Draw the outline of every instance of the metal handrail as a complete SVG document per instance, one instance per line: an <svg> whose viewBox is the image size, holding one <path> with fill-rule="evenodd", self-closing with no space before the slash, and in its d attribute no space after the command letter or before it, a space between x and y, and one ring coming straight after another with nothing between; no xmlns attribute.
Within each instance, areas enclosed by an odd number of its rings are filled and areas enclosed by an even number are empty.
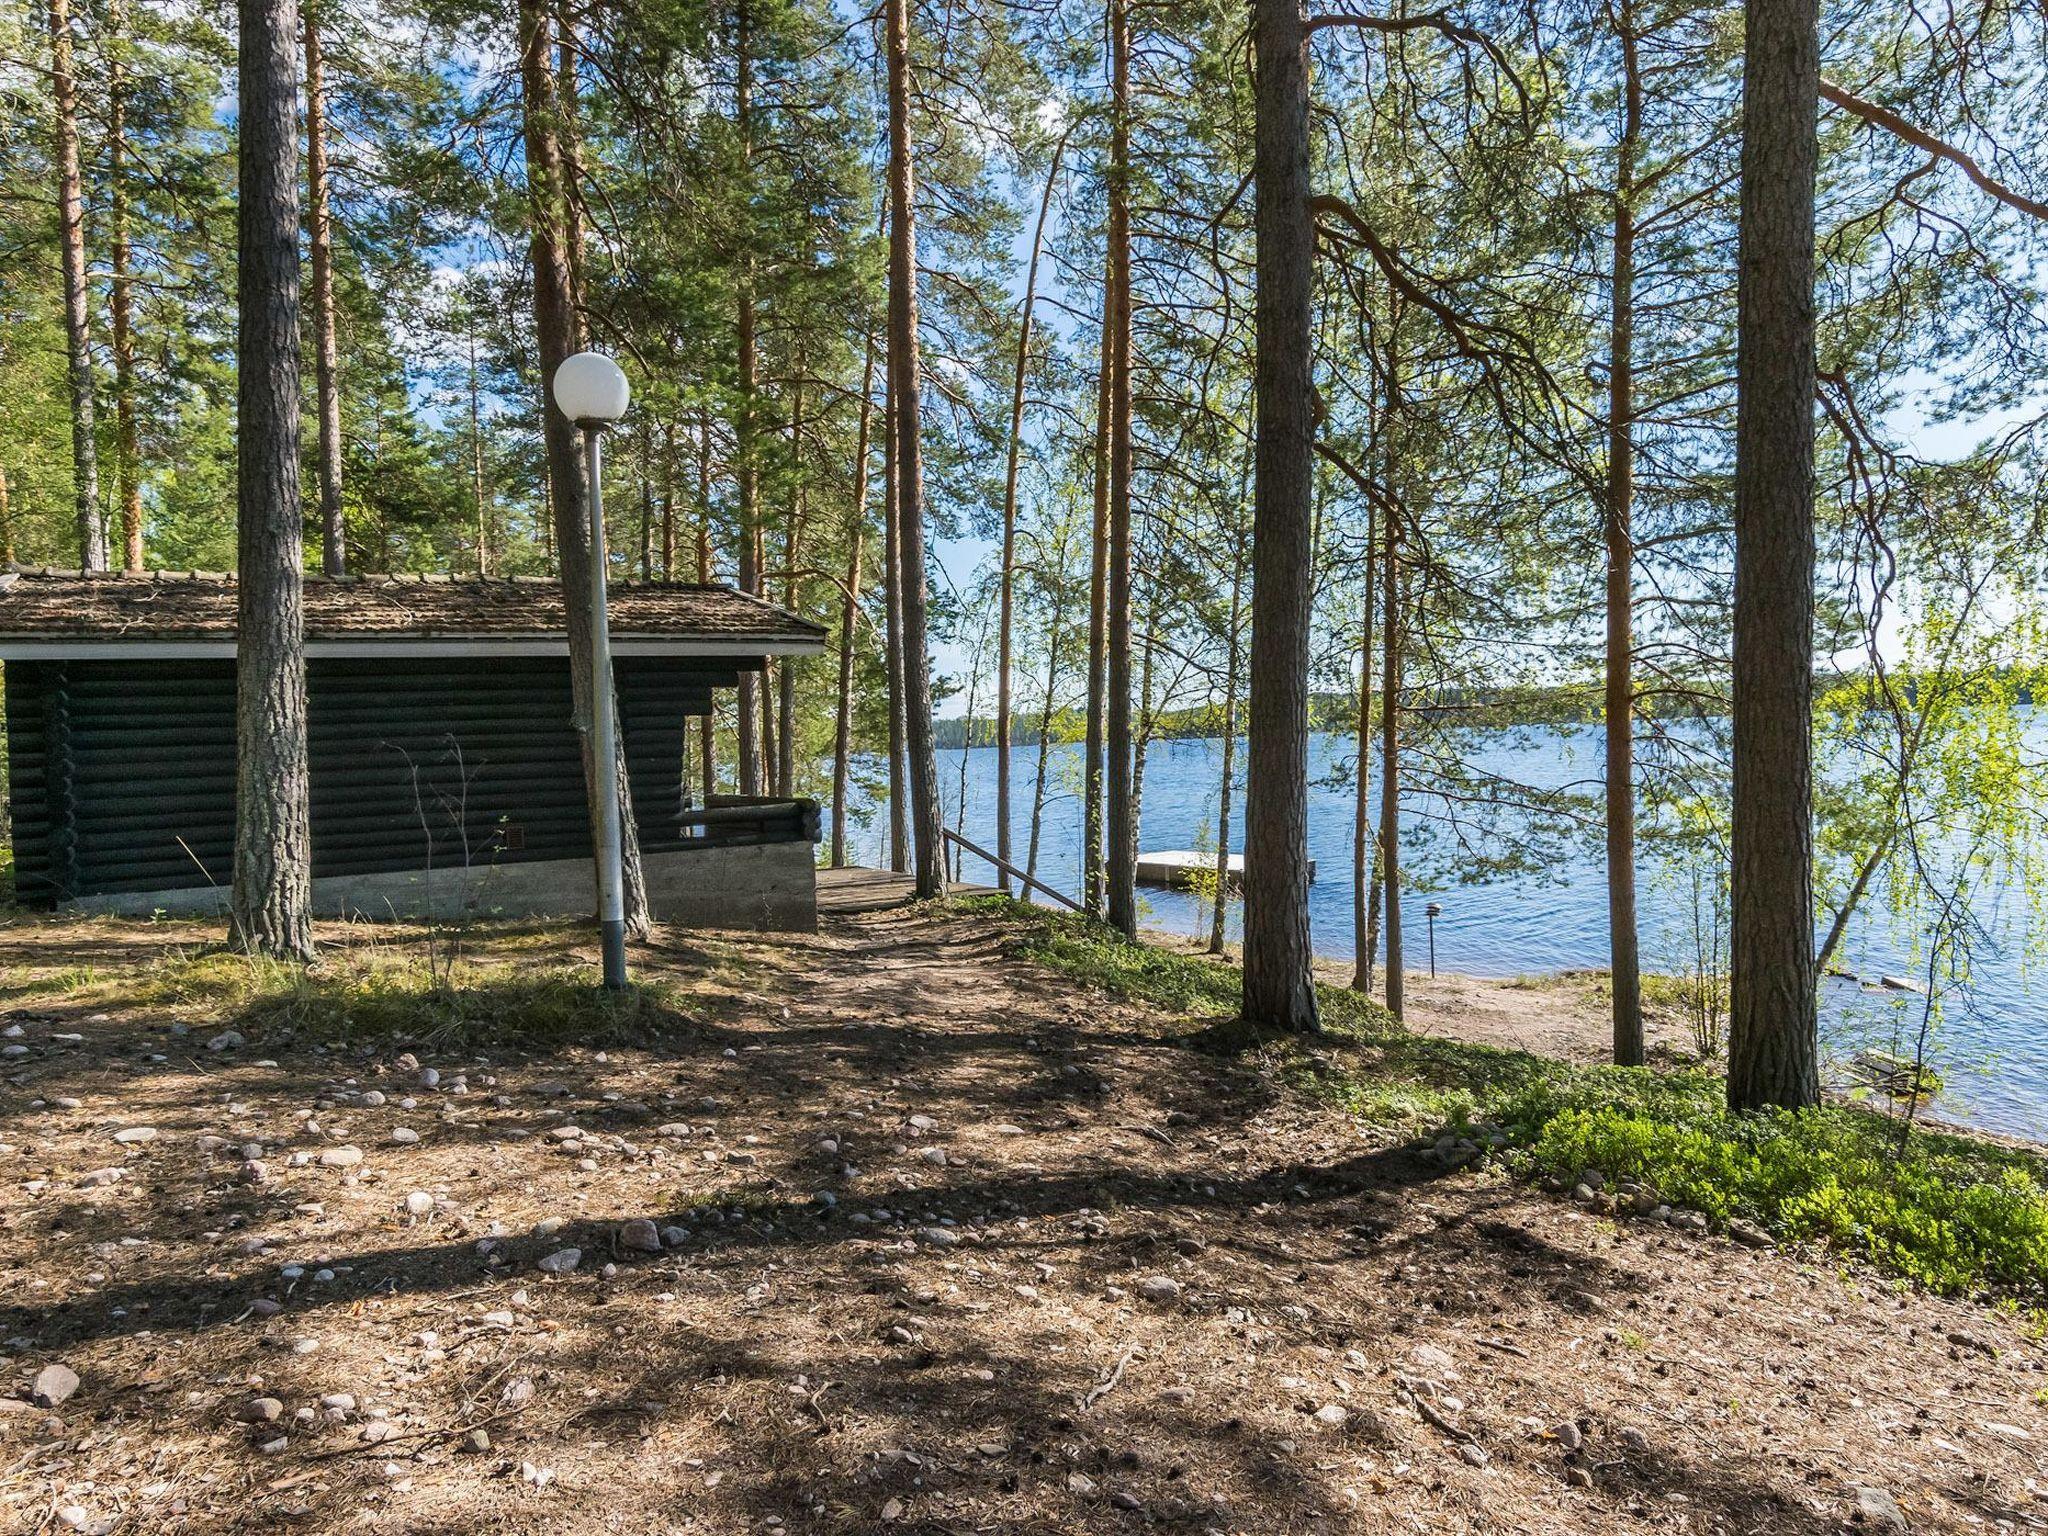
<svg viewBox="0 0 2048 1536"><path fill-rule="evenodd" d="M1019 881L1025 888L1039 891L1076 913L1084 913L1084 908L1073 899L985 850L952 829L941 827L942 837L989 863L1000 871Z"/></svg>

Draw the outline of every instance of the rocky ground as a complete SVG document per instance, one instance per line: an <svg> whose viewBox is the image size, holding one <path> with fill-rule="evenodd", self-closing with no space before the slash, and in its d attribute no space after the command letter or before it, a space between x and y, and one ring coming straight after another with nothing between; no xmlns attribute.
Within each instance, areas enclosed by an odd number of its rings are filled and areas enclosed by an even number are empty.
<svg viewBox="0 0 2048 1536"><path fill-rule="evenodd" d="M652 1044L512 1049L319 1041L257 1020L124 1005L106 978L144 977L197 929L16 922L0 938L0 1032L0 1529L145 1532L1200 1532L2015 1531L2048 1529L2048 1345L1998 1311L1908 1295L1823 1260L1604 1217L1481 1171L1443 1169L1237 1063L1174 1044L1181 1022L1081 991L1017 958L993 920L905 911L835 918L818 938L646 946L638 974L667 982L679 1016ZM358 927L329 942L404 944ZM87 963L98 989L65 985Z"/></svg>

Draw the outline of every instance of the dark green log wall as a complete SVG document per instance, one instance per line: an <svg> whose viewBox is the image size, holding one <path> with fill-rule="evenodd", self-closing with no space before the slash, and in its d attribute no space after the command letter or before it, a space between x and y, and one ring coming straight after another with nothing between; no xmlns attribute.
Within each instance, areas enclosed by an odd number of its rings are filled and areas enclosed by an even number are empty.
<svg viewBox="0 0 2048 1536"><path fill-rule="evenodd" d="M415 869L434 866L590 856L588 825L566 660L509 657L311 661L308 667L314 877ZM231 873L235 740L233 667L230 661L125 661L9 662L5 669L17 901L45 907L71 897L227 883ZM633 800L644 848L652 851L748 836L683 813L686 720L710 710L713 686L733 686L737 673L718 665L658 658L619 658L616 673Z"/></svg>

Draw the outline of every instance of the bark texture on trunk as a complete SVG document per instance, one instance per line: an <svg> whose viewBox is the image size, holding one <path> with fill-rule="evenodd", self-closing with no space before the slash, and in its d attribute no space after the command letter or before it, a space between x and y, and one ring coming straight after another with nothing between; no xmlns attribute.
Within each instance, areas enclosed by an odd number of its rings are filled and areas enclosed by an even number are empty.
<svg viewBox="0 0 2048 1536"><path fill-rule="evenodd" d="M325 64L318 4L307 4L303 24L306 77L306 141L311 293L314 325L323 572L329 576L342 576L348 571L342 504L342 450L333 258L333 221L327 151Z"/></svg>
<svg viewBox="0 0 2048 1536"><path fill-rule="evenodd" d="M1137 825L1133 777L1132 668L1132 349L1129 178L1131 27L1127 0L1111 0L1112 113L1107 222L1109 285L1104 321L1110 328L1108 414L1108 516L1105 738L1106 888L1108 922L1127 938L1136 939L1137 923L1135 880Z"/></svg>
<svg viewBox="0 0 2048 1536"><path fill-rule="evenodd" d="M1037 277L1047 221L1066 141L1063 135L1051 159L1035 227L1021 310L1015 356L1002 518L996 713L997 725L997 854L1005 865L1012 863L1011 724L1013 677L1013 624L1017 505L1023 419L1030 342L1033 330ZM1008 869L998 867L998 889L1006 893L1011 889Z"/></svg>
<svg viewBox="0 0 2048 1536"><path fill-rule="evenodd" d="M124 569L137 573L144 568L143 527L137 423L128 178L127 110L129 90L124 56L126 7L117 0L109 8L110 47L109 94L110 314L115 369L117 490L120 507Z"/></svg>
<svg viewBox="0 0 2048 1536"><path fill-rule="evenodd" d="M1083 776L1083 906L1090 916L1101 917L1104 907L1103 826L1103 765L1107 664L1109 533L1109 475L1110 397L1115 329L1111 313L1114 306L1114 281L1106 265L1098 378L1091 531L1087 681Z"/></svg>
<svg viewBox="0 0 2048 1536"><path fill-rule="evenodd" d="M562 361L579 349L582 334L572 259L575 223L569 212L572 198L561 134L564 120L551 58L554 31L543 0L519 0L522 127L532 231L529 252L533 280L537 354L542 380L551 382ZM580 432L553 404L551 391L541 414L551 493L553 541L565 590L573 701L583 738L584 779L589 789L593 848L601 842L595 768L590 735L594 623L589 597L592 559L605 555L592 549L590 507ZM629 935L643 939L651 931L645 884L625 765L625 733L619 732L617 755L626 924Z"/></svg>
<svg viewBox="0 0 2048 1536"><path fill-rule="evenodd" d="M900 575L901 643L906 755L914 829L915 892L922 899L945 895L942 813L937 790L931 711L921 441L921 369L919 355L913 152L910 134L911 76L908 0L887 0L890 229L889 268L889 374Z"/></svg>
<svg viewBox="0 0 2048 1536"><path fill-rule="evenodd" d="M1254 0L1252 20L1256 103L1256 439L1246 829L1243 1005L1245 1021L1260 1028L1315 1032L1320 1026L1312 973L1306 847L1308 699L1312 581L1312 509L1314 430L1312 359L1313 230L1309 206L1308 45L1299 0Z"/></svg>
<svg viewBox="0 0 2048 1536"><path fill-rule="evenodd" d="M734 428L739 550L739 584L742 590L760 595L761 581L757 399L759 387L758 323L751 248L741 254L737 287L736 335L739 399ZM765 672L741 672L736 697L736 727L739 794L751 796L763 793L763 730L767 700ZM735 5L735 123L743 173L750 174L753 136L752 87L752 18L748 0Z"/></svg>
<svg viewBox="0 0 2048 1536"><path fill-rule="evenodd" d="M312 957L310 813L302 597L302 516L299 481L299 216L297 130L297 16L295 0L240 0L238 15L237 660L237 791L230 936L243 951L301 962Z"/></svg>
<svg viewBox="0 0 2048 1536"><path fill-rule="evenodd" d="M1356 716L1356 778L1354 789L1353 866L1354 966L1351 989L1370 994L1375 968L1378 931L1378 902L1375 895L1378 874L1377 843L1371 821L1370 803L1373 708L1374 612L1378 506L1368 505L1359 659L1359 691Z"/></svg>
<svg viewBox="0 0 2048 1536"><path fill-rule="evenodd" d="M888 688L888 786L889 812L888 857L892 872L908 872L910 836L905 769L906 749L904 679L902 663L902 563L899 543L893 365L884 363L888 379L884 410L885 547L884 552L885 607L885 666Z"/></svg>
<svg viewBox="0 0 2048 1536"><path fill-rule="evenodd" d="M708 411L700 421L698 468L698 519L695 546L695 571L698 584L710 585L713 570L712 553L713 505L711 487L711 424ZM714 712L708 712L699 719L699 747L703 793L707 796L716 792L716 721Z"/></svg>
<svg viewBox="0 0 2048 1536"><path fill-rule="evenodd" d="M1733 710L1731 1013L1728 1095L1731 1108L1804 1107L1818 1103L1812 851L1812 679L1813 669L1815 314L1813 287L1818 95L1816 0L1747 0L1741 170Z"/></svg>
<svg viewBox="0 0 2048 1536"><path fill-rule="evenodd" d="M876 347L871 333L866 346L855 463L854 506L850 520L848 560L842 604L833 765L831 867L840 869L847 864L846 825L853 723L854 657L867 512Z"/></svg>
<svg viewBox="0 0 2048 1536"><path fill-rule="evenodd" d="M1225 953L1229 886L1229 853L1233 780L1235 769L1235 739L1237 732L1237 702L1241 665L1241 609L1245 558L1241 540L1234 554L1228 623L1221 763L1219 781L1214 906L1208 945L1210 953L1220 955Z"/></svg>
<svg viewBox="0 0 2048 1536"><path fill-rule="evenodd" d="M1617 19L1623 58L1623 120L1617 158L1610 307L1610 368L1606 520L1605 801L1613 1056L1617 1065L1641 1066L1646 1059L1640 989L1634 782L1632 573L1633 569L1633 470L1635 254L1635 182L1643 99L1630 2L1622 0Z"/></svg>
<svg viewBox="0 0 2048 1536"><path fill-rule="evenodd" d="M94 383L90 350L90 323L74 48L68 0L49 0L48 19L58 178L57 196L73 449L75 521L81 570L104 570L108 560L106 533L100 515Z"/></svg>

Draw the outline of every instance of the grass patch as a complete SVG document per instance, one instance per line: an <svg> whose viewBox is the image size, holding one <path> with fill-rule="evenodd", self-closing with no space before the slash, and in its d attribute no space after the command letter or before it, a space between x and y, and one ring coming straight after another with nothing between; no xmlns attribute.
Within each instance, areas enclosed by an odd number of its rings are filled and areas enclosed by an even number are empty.
<svg viewBox="0 0 2048 1536"><path fill-rule="evenodd" d="M1414 1131L1484 1122L1507 1133L1510 1165L1525 1175L1575 1178L1586 1168L1653 1187L1664 1201L1704 1212L1718 1228L1742 1218L1791 1241L1818 1241L1935 1292L1999 1294L2036 1307L2048 1300L2048 1163L2041 1155L1946 1132L1912 1129L1869 1109L1831 1106L1800 1113L1730 1114L1718 1073L1697 1067L1670 1071L1580 1066L1518 1051L1408 1034L1381 1007L1342 988L1318 987L1326 1034L1319 1039L1256 1039L1233 1028L1241 986L1237 970L1201 958L1123 942L1099 925L994 898L975 898L972 907L1011 919L1025 953L1072 978L1197 1020L1204 1041L1230 1040L1261 1053L1293 1084L1371 1122Z"/></svg>
<svg viewBox="0 0 2048 1536"><path fill-rule="evenodd" d="M667 981L640 982L625 994L611 995L595 984L593 966L561 955L538 952L533 931L508 928L451 965L431 963L424 943L374 941L324 948L317 964L304 968L213 947L173 953L142 974L116 975L80 967L32 982L38 994L80 1005L151 1009L211 1031L233 1028L254 1040L300 1038L327 1043L405 1042L457 1049L635 1044L694 1028L683 989Z"/></svg>

